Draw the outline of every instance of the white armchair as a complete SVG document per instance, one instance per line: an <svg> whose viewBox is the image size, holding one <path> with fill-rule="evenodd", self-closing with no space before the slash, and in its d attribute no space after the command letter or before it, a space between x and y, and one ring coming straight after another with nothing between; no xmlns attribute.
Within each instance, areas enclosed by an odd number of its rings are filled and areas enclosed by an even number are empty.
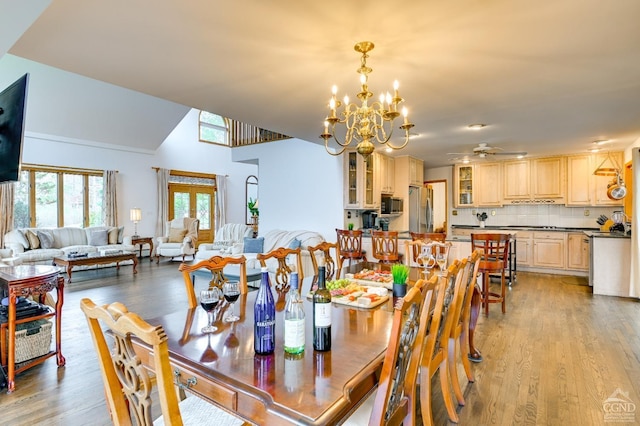
<svg viewBox="0 0 640 426"><path fill-rule="evenodd" d="M167 223L167 235L157 238L156 249L156 263L159 263L160 256L169 257L172 259L179 256L181 257L181 261L185 261L185 256L191 256L195 257L197 238L198 240L199 220L194 218L177 218Z"/></svg>

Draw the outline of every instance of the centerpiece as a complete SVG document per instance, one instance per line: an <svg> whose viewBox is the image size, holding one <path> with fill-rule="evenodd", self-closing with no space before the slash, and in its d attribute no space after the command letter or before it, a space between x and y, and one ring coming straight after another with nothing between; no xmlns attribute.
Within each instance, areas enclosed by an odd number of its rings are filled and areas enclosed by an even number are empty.
<svg viewBox="0 0 640 426"><path fill-rule="evenodd" d="M394 264L391 268L391 272L393 279L393 297L403 297L406 295L407 287L407 280L409 272L409 267L405 265L401 264Z"/></svg>

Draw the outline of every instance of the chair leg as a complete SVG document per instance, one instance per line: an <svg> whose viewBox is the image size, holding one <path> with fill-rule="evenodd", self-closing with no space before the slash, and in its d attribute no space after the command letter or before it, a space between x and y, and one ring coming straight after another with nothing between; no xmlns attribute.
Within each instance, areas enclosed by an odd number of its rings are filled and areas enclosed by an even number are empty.
<svg viewBox="0 0 640 426"><path fill-rule="evenodd" d="M446 409L448 413L450 421L454 423L458 423L459 419L458 418L450 392L449 375L447 364L447 359L445 358L442 362L439 367L439 374L440 378L441 390L445 404Z"/></svg>
<svg viewBox="0 0 640 426"><path fill-rule="evenodd" d="M505 314L506 312L506 282L504 269L503 269L501 277L501 295L502 299L501 303L502 309L502 313Z"/></svg>
<svg viewBox="0 0 640 426"><path fill-rule="evenodd" d="M471 368L471 364L468 356L470 353L469 336L468 323L463 325L463 329L461 335L459 336L460 354L461 361L463 365L464 370L468 380L471 383L475 381Z"/></svg>
<svg viewBox="0 0 640 426"><path fill-rule="evenodd" d="M459 405L464 406L465 402L463 394L460 385L457 372L457 360L456 355L458 347L458 339L454 338L449 338L448 355L448 360L447 360L449 376L452 383L453 390Z"/></svg>
<svg viewBox="0 0 640 426"><path fill-rule="evenodd" d="M483 272L483 301L485 310L485 314L488 318L489 312L489 288L490 278L488 272Z"/></svg>
<svg viewBox="0 0 640 426"><path fill-rule="evenodd" d="M432 411L432 406L431 402L432 398L431 381L431 377L430 372L428 368L421 368L420 375L420 405L422 420L424 426L434 426Z"/></svg>

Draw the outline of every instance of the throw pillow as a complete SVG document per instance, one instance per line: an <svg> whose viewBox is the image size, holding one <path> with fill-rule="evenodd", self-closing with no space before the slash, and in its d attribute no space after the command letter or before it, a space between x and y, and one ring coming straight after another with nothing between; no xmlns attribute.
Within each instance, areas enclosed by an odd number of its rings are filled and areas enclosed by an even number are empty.
<svg viewBox="0 0 640 426"><path fill-rule="evenodd" d="M29 230L27 230L25 234L29 243L29 248L32 249L36 249L40 248L40 241L37 235L33 231Z"/></svg>
<svg viewBox="0 0 640 426"><path fill-rule="evenodd" d="M48 249L53 248L54 238L53 240L53 235L51 232L47 231L38 230L37 232L37 236L40 241L40 246L44 249Z"/></svg>
<svg viewBox="0 0 640 426"><path fill-rule="evenodd" d="M169 232L168 241L170 243L182 243L187 233L187 229L177 228L170 228Z"/></svg>
<svg viewBox="0 0 640 426"><path fill-rule="evenodd" d="M122 244L123 242L124 230L124 226L123 226L116 228L118 229L117 244Z"/></svg>
<svg viewBox="0 0 640 426"><path fill-rule="evenodd" d="M90 234L88 244L92 246L103 246L108 244L109 242L108 235L108 231L106 230L99 230L97 231L92 231Z"/></svg>
<svg viewBox="0 0 640 426"><path fill-rule="evenodd" d="M108 244L118 244L118 235L119 231L118 228L114 227L108 230Z"/></svg>
<svg viewBox="0 0 640 426"><path fill-rule="evenodd" d="M288 248L293 249L297 249L301 247L301 241L296 238L293 240L292 240L288 247Z"/></svg>
<svg viewBox="0 0 640 426"><path fill-rule="evenodd" d="M244 253L263 253L264 237L253 238L249 238L245 237L243 241L244 241Z"/></svg>

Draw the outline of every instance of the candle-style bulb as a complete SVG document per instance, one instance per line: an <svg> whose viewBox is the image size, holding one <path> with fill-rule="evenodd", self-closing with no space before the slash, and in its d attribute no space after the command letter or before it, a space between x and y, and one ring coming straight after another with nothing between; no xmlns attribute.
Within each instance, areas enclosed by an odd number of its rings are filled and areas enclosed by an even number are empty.
<svg viewBox="0 0 640 426"><path fill-rule="evenodd" d="M336 85L333 85L332 88L332 94L335 95L337 94L337 91L338 89Z"/></svg>

